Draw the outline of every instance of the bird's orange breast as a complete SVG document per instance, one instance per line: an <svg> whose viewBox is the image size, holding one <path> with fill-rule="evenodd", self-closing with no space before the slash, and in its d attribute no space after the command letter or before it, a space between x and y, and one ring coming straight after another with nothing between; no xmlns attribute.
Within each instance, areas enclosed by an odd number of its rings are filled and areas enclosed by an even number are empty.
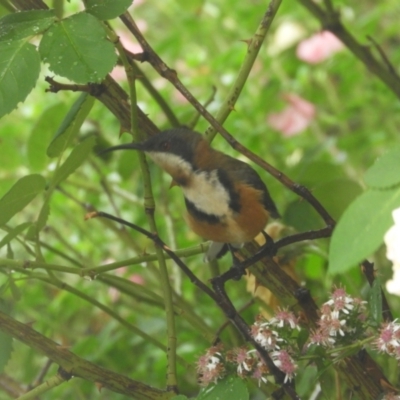
<svg viewBox="0 0 400 400"><path fill-rule="evenodd" d="M240 213L233 212L226 215L217 223L212 223L198 219L193 214L187 213L187 220L188 224L193 231L200 236L208 240L225 243L243 243L252 240L257 234L263 230L268 220L268 213L261 202L262 192L248 185L240 184L235 187L239 195L240 207Z"/></svg>

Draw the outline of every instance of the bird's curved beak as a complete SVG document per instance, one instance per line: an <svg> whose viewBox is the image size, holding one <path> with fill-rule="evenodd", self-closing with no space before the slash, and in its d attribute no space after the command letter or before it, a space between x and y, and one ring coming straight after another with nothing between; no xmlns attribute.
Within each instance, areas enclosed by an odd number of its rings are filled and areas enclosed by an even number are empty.
<svg viewBox="0 0 400 400"><path fill-rule="evenodd" d="M123 144L111 147L110 147L99 152L98 154L101 155L114 151L119 150L145 150L142 142L138 142L134 143L131 143Z"/></svg>

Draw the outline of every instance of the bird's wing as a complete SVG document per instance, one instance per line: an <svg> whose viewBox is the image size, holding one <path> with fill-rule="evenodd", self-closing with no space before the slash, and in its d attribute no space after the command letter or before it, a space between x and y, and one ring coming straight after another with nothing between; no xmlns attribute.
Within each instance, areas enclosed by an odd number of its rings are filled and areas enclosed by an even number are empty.
<svg viewBox="0 0 400 400"><path fill-rule="evenodd" d="M239 160L235 160L241 163L239 164L235 163L236 166L232 169L231 168L231 173L234 174L234 179L238 180L249 185L262 192L262 201L265 208L270 214L274 218L279 218L280 216L275 204L270 195L269 191L257 172L249 165Z"/></svg>

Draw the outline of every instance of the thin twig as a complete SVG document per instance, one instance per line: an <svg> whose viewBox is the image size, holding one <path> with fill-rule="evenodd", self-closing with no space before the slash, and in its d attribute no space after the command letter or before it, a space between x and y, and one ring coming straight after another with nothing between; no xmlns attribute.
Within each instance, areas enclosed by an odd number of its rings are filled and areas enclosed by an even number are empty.
<svg viewBox="0 0 400 400"><path fill-rule="evenodd" d="M191 282L208 295L215 301L217 300L213 291L202 282L196 276L176 254L162 241L158 235L150 232L135 224L129 222L122 219L101 211L96 211L98 212L89 213L86 218L87 219L98 217L103 217L114 221L127 226L137 231L145 236L154 242L156 246L157 246L166 252L171 258L182 270L189 278Z"/></svg>
<svg viewBox="0 0 400 400"><path fill-rule="evenodd" d="M327 226L333 228L335 221L317 199L313 196L309 190L302 186L295 183L280 171L269 164L264 160L243 146L212 116L181 82L177 76L176 71L170 69L152 48L146 40L129 14L125 12L120 18L136 38L139 42L147 58L146 59L160 75L164 77L172 83L206 120L210 123L212 127L218 131L231 146L272 175L284 185L310 203L321 216L325 222Z"/></svg>
<svg viewBox="0 0 400 400"><path fill-rule="evenodd" d="M393 73L387 69L387 64L383 65L375 58L369 47L359 43L354 37L343 25L340 19L340 15L335 11L332 12L330 9L324 10L315 0L298 0L308 11L318 19L323 29L329 30L343 42L347 47L366 67L369 71L375 75L400 99L400 79L398 75Z"/></svg>
<svg viewBox="0 0 400 400"><path fill-rule="evenodd" d="M390 73L399 77L399 76L395 68L385 53L382 48L375 40L372 36L368 35L367 34L367 39L371 41L379 53L383 61L386 65Z"/></svg>
<svg viewBox="0 0 400 400"><path fill-rule="evenodd" d="M206 101L203 106L205 108L207 108L209 104L211 104L214 100L217 89L215 86L212 86L212 91L210 96ZM187 125L189 128L194 129L194 128L197 124L201 116L201 114L197 112L196 113L194 117Z"/></svg>
<svg viewBox="0 0 400 400"><path fill-rule="evenodd" d="M167 253L177 264L196 286L200 288L205 293L210 296L237 328L244 338L254 346L260 354L260 356L274 376L276 381L282 384L287 394L293 399L298 399L291 387L283 384L284 380L285 374L277 368L269 356L267 351L258 344L251 335L249 327L236 310L225 292L224 285L226 281L224 277L219 277L212 279L213 291L197 278L190 270L160 238L157 234L147 231L139 226L104 212L99 211L87 214L86 219L101 217L107 218L127 226L137 231L153 241L156 245Z"/></svg>
<svg viewBox="0 0 400 400"><path fill-rule="evenodd" d="M230 320L227 320L217 329L216 334L216 338L220 338L219 337L223 331L231 322ZM253 297L251 300L247 302L247 303L237 310L237 313L241 313L248 308L255 304L255 300ZM216 344L215 342L214 344Z"/></svg>
<svg viewBox="0 0 400 400"><path fill-rule="evenodd" d="M170 393L153 388L140 382L101 367L77 356L64 347L47 338L27 325L20 322L0 311L0 330L27 345L31 348L47 356L69 373L87 380L88 381L97 383L102 387L112 391L145 400L166 400L171 398Z"/></svg>
<svg viewBox="0 0 400 400"><path fill-rule="evenodd" d="M227 95L216 115L215 119L222 125L233 110L252 69L265 38L281 4L282 0L271 0L268 7L259 24L253 36L248 40L244 40L248 46L246 54L238 74ZM205 135L208 141L211 142L217 132L212 126L206 129Z"/></svg>

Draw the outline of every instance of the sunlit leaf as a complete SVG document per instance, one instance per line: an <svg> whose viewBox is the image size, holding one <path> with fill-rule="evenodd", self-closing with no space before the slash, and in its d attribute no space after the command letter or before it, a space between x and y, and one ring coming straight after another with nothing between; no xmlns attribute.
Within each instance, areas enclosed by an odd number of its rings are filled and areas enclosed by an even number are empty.
<svg viewBox="0 0 400 400"><path fill-rule="evenodd" d="M366 184L371 187L378 188L387 188L396 185L400 184L400 148L396 148L383 155L382 157L378 158L374 164L365 174L364 179Z"/></svg>
<svg viewBox="0 0 400 400"><path fill-rule="evenodd" d="M35 46L24 41L24 40L14 41L0 42L0 117L8 113L17 107L18 103L25 99L35 85L40 71L40 58Z"/></svg>
<svg viewBox="0 0 400 400"><path fill-rule="evenodd" d="M25 11L8 14L0 19L0 41L24 39L23 38L36 35L47 29L56 19L54 10L32 10L30 11Z"/></svg>
<svg viewBox="0 0 400 400"><path fill-rule="evenodd" d="M83 12L74 15L59 22L54 24L44 35L39 47L40 53L44 62L48 63L51 71L78 83L100 82L113 68L116 63L117 59L113 44L107 40L105 31L99 20L88 13Z"/></svg>
<svg viewBox="0 0 400 400"><path fill-rule="evenodd" d="M329 253L329 271L332 273L342 273L372 254L383 243L383 236L393 223L391 211L400 206L400 188L389 190L371 190L367 191L357 198L347 209L342 216L333 232Z"/></svg>
<svg viewBox="0 0 400 400"><path fill-rule="evenodd" d="M40 115L33 128L27 142L27 157L32 170L39 171L43 170L49 164L49 159L46 151L53 136L54 136L57 129L68 110L66 104L62 103L58 103L48 108ZM53 142L57 141L53 138Z"/></svg>
<svg viewBox="0 0 400 400"><path fill-rule="evenodd" d="M132 0L86 0L86 11L101 20L106 20L115 18L124 13L132 3Z"/></svg>
<svg viewBox="0 0 400 400"><path fill-rule="evenodd" d="M72 106L70 110L63 120L47 150L47 155L50 157L54 157L58 156L67 148L78 133L80 128L88 115L93 106L95 98L86 93L82 93Z"/></svg>

